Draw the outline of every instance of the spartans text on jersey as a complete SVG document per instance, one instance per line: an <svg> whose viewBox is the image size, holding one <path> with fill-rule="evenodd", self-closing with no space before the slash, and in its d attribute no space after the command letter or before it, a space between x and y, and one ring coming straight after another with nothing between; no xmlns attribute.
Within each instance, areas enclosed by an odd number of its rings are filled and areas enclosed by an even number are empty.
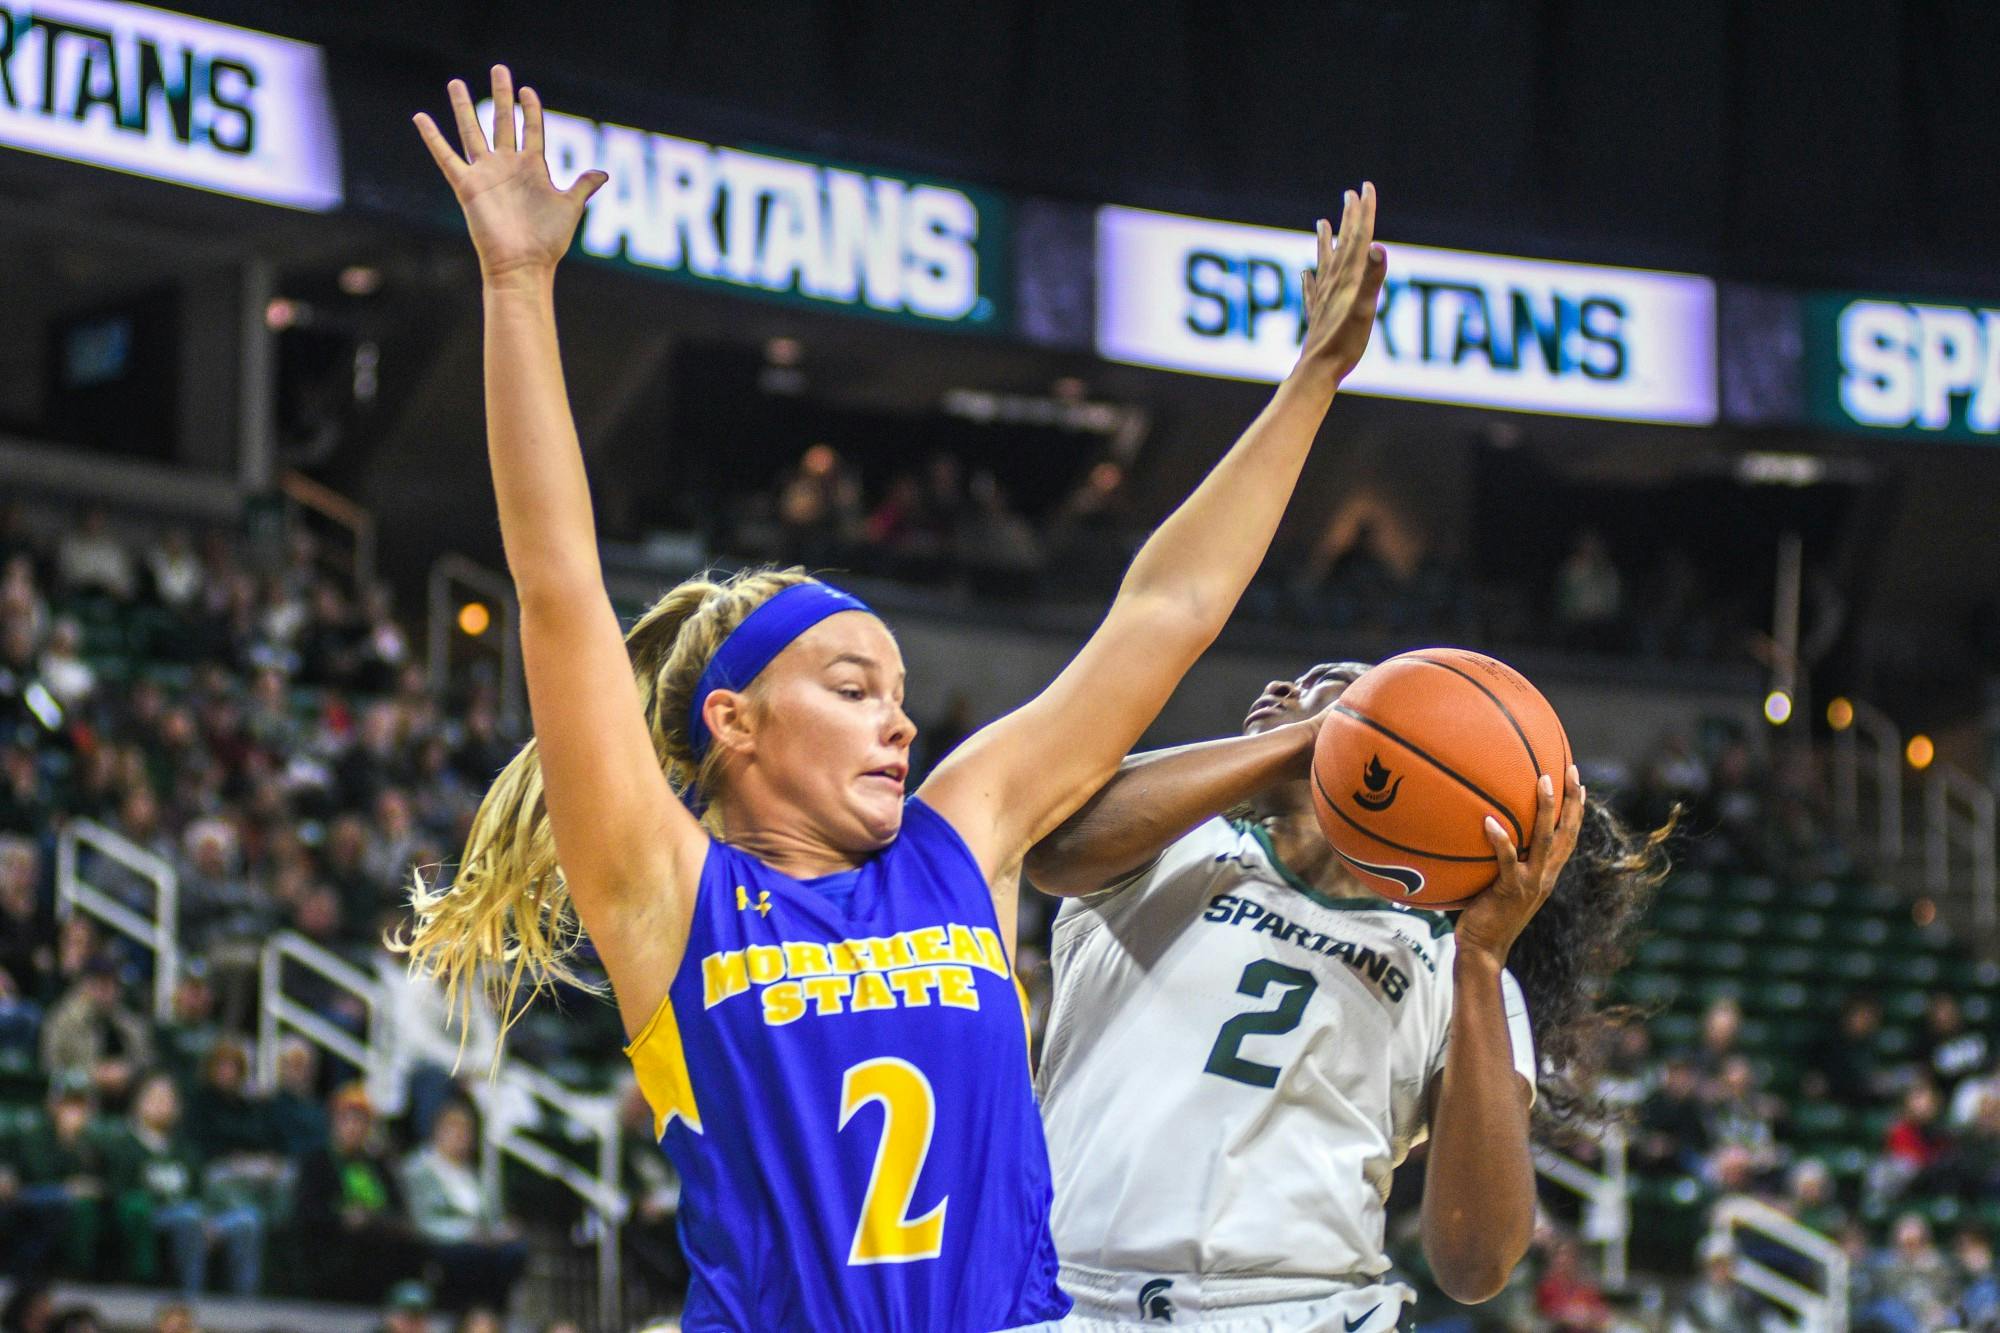
<svg viewBox="0 0 2000 1333"><path fill-rule="evenodd" d="M1205 921L1232 926L1250 925L1252 932L1268 933L1278 940L1344 962L1355 974L1378 986L1389 1002L1400 1003L1409 986L1410 977L1384 954L1349 940L1342 940L1292 921L1256 902L1223 892L1211 899L1201 918Z"/></svg>

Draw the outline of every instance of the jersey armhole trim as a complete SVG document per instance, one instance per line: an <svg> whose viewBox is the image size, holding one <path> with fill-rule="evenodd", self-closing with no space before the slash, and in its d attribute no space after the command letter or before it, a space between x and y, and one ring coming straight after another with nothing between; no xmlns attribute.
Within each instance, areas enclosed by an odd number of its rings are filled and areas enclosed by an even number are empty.
<svg viewBox="0 0 2000 1333"><path fill-rule="evenodd" d="M629 1060L635 1050L641 1049L659 1025L663 1014L671 1004L673 989L686 969L695 950L691 947L702 904L708 867L723 844L710 834L707 849L704 854L695 889L695 896L690 913L687 935L683 942L683 955L667 984L660 1001L639 1031L623 1048L623 1053Z"/></svg>

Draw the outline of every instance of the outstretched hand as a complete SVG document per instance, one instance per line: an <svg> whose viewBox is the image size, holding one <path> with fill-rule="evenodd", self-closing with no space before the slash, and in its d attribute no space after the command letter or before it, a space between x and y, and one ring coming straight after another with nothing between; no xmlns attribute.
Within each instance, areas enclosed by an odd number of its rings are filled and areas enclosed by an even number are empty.
<svg viewBox="0 0 2000 1333"><path fill-rule="evenodd" d="M1538 785L1536 815L1526 858L1520 855L1511 837L1494 817L1487 817L1484 830L1497 858L1499 873L1495 883L1477 896L1459 915L1455 933L1460 954L1482 953L1503 966L1511 947L1551 893L1578 840L1585 808L1585 792L1576 766L1568 767L1560 819L1557 815L1553 785L1545 775Z"/></svg>
<svg viewBox="0 0 2000 1333"><path fill-rule="evenodd" d="M523 86L518 97L523 120L520 142L516 143L515 95L508 67L496 65L491 72L494 113L491 145L479 124L468 88L462 80L451 80L449 94L464 156L455 151L427 112L413 117L419 132L461 206L486 279L515 273L551 271L567 251L588 199L609 179L604 171L586 171L567 191L554 188L544 157L543 109L535 90Z"/></svg>
<svg viewBox="0 0 2000 1333"><path fill-rule="evenodd" d="M1330 372L1336 383L1352 372L1367 348L1387 267L1386 251L1374 241L1377 199L1373 184L1364 182L1360 193L1346 191L1338 234L1325 218L1317 222L1318 252L1316 267L1303 275L1303 292L1309 324L1300 354L1300 365Z"/></svg>

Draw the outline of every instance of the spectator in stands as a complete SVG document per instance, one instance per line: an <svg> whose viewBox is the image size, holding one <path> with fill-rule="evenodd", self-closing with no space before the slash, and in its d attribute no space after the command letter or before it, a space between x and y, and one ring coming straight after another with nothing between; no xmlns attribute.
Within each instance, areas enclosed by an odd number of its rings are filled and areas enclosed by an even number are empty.
<svg viewBox="0 0 2000 1333"><path fill-rule="evenodd" d="M1571 552L1558 571L1555 592L1555 612L1560 639L1566 648L1602 652L1618 648L1618 630L1624 608L1622 579L1601 536L1592 529L1579 534Z"/></svg>
<svg viewBox="0 0 2000 1333"><path fill-rule="evenodd" d="M408 795L400 788L385 788L374 801L374 820L362 863L374 887L376 906L393 895L399 896L410 875L417 838ZM373 920L372 909L365 920Z"/></svg>
<svg viewBox="0 0 2000 1333"><path fill-rule="evenodd" d="M1728 1235L1713 1234L1703 1239L1699 1248L1701 1271L1698 1280L1687 1290L1666 1326L1667 1333L1761 1333L1761 1313L1754 1297L1734 1282L1736 1251Z"/></svg>
<svg viewBox="0 0 2000 1333"><path fill-rule="evenodd" d="M303 683L320 686L338 686L353 682L359 665L359 627L338 585L327 579L314 584L307 606L305 619L296 636L299 678Z"/></svg>
<svg viewBox="0 0 2000 1333"><path fill-rule="evenodd" d="M1847 1211L1836 1196L1833 1178L1825 1163L1815 1158L1805 1158L1795 1163L1788 1175L1786 1196L1780 1208L1800 1224L1829 1237L1838 1236L1850 1220Z"/></svg>
<svg viewBox="0 0 2000 1333"><path fill-rule="evenodd" d="M1990 1238L1981 1226L1969 1225L1960 1228L1954 1236L1952 1255L1960 1294L1953 1313L1955 1326L1964 1329L1991 1330L2000 1326L2000 1271L1996 1271L1994 1250Z"/></svg>
<svg viewBox="0 0 2000 1333"><path fill-rule="evenodd" d="M1887 1128L1881 1156L1871 1165L1867 1185L1873 1210L1885 1208L1909 1192L1948 1188L1956 1182L1958 1165L1955 1144L1941 1122L1941 1106L1936 1088L1926 1080L1916 1083L1905 1093L1900 1114Z"/></svg>
<svg viewBox="0 0 2000 1333"><path fill-rule="evenodd" d="M0 834L0 967L13 979L20 994L33 1000L44 996L55 967L55 920L40 894L40 849L29 838Z"/></svg>
<svg viewBox="0 0 2000 1333"><path fill-rule="evenodd" d="M1610 1327L1611 1311L1600 1287L1590 1276L1583 1262L1580 1244L1570 1236L1555 1236L1549 1244L1546 1270L1536 1286L1536 1310L1546 1327L1558 1333L1599 1333Z"/></svg>
<svg viewBox="0 0 2000 1333"><path fill-rule="evenodd" d="M269 1212L275 1202L278 1185L287 1169L268 1102L249 1093L249 1052L243 1042L228 1036L216 1044L204 1063L201 1081L187 1099L190 1140L205 1168L205 1185L212 1195L224 1194L256 1203Z"/></svg>
<svg viewBox="0 0 2000 1333"><path fill-rule="evenodd" d="M1989 1065L1974 1076L1965 1079L1959 1083L1951 1099L1948 1117L1950 1124L1957 1129L1972 1125L1979 1119L1983 1104L1990 1100L2000 1100L2000 1065Z"/></svg>
<svg viewBox="0 0 2000 1333"><path fill-rule="evenodd" d="M0 570L0 623L21 628L27 642L38 643L47 632L49 623L49 608L36 580L32 559L26 555L16 555L7 558Z"/></svg>
<svg viewBox="0 0 2000 1333"><path fill-rule="evenodd" d="M176 526L167 529L162 538L147 551L145 561L151 592L160 605L178 614L186 614L196 606L202 596L205 572L190 535L184 527Z"/></svg>
<svg viewBox="0 0 2000 1333"><path fill-rule="evenodd" d="M12 975L0 966L0 1079L17 1080L37 1069L39 1034L43 1016L42 1007L31 998L22 995Z"/></svg>
<svg viewBox="0 0 2000 1333"><path fill-rule="evenodd" d="M1920 1214L1910 1213L1897 1218L1892 1228L1890 1246L1873 1257L1869 1264L1870 1302L1863 1312L1865 1318L1900 1333L1914 1333L1943 1328L1954 1297L1954 1275L1947 1260L1933 1243L1929 1224Z"/></svg>
<svg viewBox="0 0 2000 1333"><path fill-rule="evenodd" d="M57 548L57 566L61 584L70 593L100 593L121 602L131 601L136 589L136 577L131 554L112 533L108 515L102 507L94 506L85 511L79 524L64 534Z"/></svg>
<svg viewBox="0 0 2000 1333"><path fill-rule="evenodd" d="M417 1275L424 1258L421 1238L405 1216L403 1192L395 1165L375 1143L376 1125L374 1108L362 1084L352 1083L339 1088L327 1102L331 1136L324 1146L307 1155L300 1163L295 1205L298 1226L313 1242L306 1256L308 1289L321 1298L363 1302L378 1299L385 1290Z"/></svg>
<svg viewBox="0 0 2000 1333"><path fill-rule="evenodd" d="M0 833L40 838L49 827L55 812L54 794L34 752L24 746L12 745L0 749ZM0 663L0 679L6 675L6 667Z"/></svg>
<svg viewBox="0 0 2000 1333"><path fill-rule="evenodd" d="M465 1311L454 1326L454 1333L504 1333L504 1326L498 1315L492 1310L483 1306L477 1306Z"/></svg>
<svg viewBox="0 0 2000 1333"><path fill-rule="evenodd" d="M1710 1097L1719 1095L1719 1082L1728 1063L1737 1056L1743 1020L1740 1002L1733 997L1723 996L1713 1001L1704 1012L1699 1041L1695 1053L1695 1061Z"/></svg>
<svg viewBox="0 0 2000 1333"><path fill-rule="evenodd" d="M1600 1068L1596 1092L1606 1109L1621 1115L1638 1111L1653 1093L1657 1085L1658 1071L1653 1063L1650 1031L1641 1021L1623 1022L1605 1037L1608 1047Z"/></svg>
<svg viewBox="0 0 2000 1333"><path fill-rule="evenodd" d="M853 544L863 527L861 484L832 447L822 443L808 447L797 466L779 483L777 513L782 535L784 560L813 565L828 563Z"/></svg>
<svg viewBox="0 0 2000 1333"><path fill-rule="evenodd" d="M387 1309L377 1333L433 1333L433 1325L430 1318L433 1304L431 1290L420 1281L407 1280L397 1283L391 1290L387 1298Z"/></svg>
<svg viewBox="0 0 2000 1333"><path fill-rule="evenodd" d="M1958 1147L1957 1176L1959 1185L1976 1199L2000 1198L2000 1098L1988 1097L1980 1101L1975 1119L1961 1130L1957 1141Z"/></svg>
<svg viewBox="0 0 2000 1333"><path fill-rule="evenodd" d="M1641 1106L1635 1154L1643 1170L1699 1175L1709 1147L1707 1122L1698 1073L1691 1059L1676 1054L1665 1062L1660 1085Z"/></svg>
<svg viewBox="0 0 2000 1333"><path fill-rule="evenodd" d="M89 702L97 687L95 669L82 657L82 629L74 619L63 617L55 621L38 662L39 677L63 708L75 711Z"/></svg>
<svg viewBox="0 0 2000 1333"><path fill-rule="evenodd" d="M473 1110L464 1103L451 1103L436 1115L429 1144L406 1161L402 1176L411 1216L419 1232L431 1243L433 1258L441 1272L438 1300L445 1309L462 1310L476 1304L505 1305L526 1261L526 1246L481 1181L475 1158L476 1128Z"/></svg>
<svg viewBox="0 0 2000 1333"><path fill-rule="evenodd" d="M159 1065L174 1076L183 1093L191 1093L199 1081L203 1067L222 1038L222 1028L215 1016L215 993L209 981L207 966L200 958L190 959L184 966L171 998L171 1021L160 1025L156 1039Z"/></svg>
<svg viewBox="0 0 2000 1333"><path fill-rule="evenodd" d="M1856 993L1847 998L1835 1023L1810 1044L1800 1086L1807 1097L1826 1100L1857 1109L1879 1106L1895 1096L1902 1074L1886 1056L1881 1046L1882 1012L1879 1000L1867 993Z"/></svg>
<svg viewBox="0 0 2000 1333"><path fill-rule="evenodd" d="M88 1081L73 1078L54 1080L47 1099L45 1116L38 1118L12 1146L11 1158L27 1193L60 1206L63 1268L70 1276L88 1278L96 1276L102 1238L108 1219L105 1212L109 1191L109 1173L102 1141L92 1131L96 1107Z"/></svg>
<svg viewBox="0 0 2000 1333"><path fill-rule="evenodd" d="M362 597L361 631L356 648L352 678L345 683L360 691L383 692L389 688L397 673L410 659L409 640L393 614L392 597L387 585L375 584L366 589Z"/></svg>
<svg viewBox="0 0 2000 1333"><path fill-rule="evenodd" d="M1753 1178L1763 1178L1782 1165L1782 1151L1778 1136L1778 1124L1784 1109L1780 1100L1763 1089L1758 1074L1748 1058L1739 1054L1728 1056L1708 1097L1707 1123L1708 1137L1713 1150L1735 1149L1744 1154L1745 1163Z"/></svg>
<svg viewBox="0 0 2000 1333"><path fill-rule="evenodd" d="M336 766L339 799L343 807L356 810L372 808L381 793L401 778L401 749L398 734L398 717L394 704L377 701L361 713L359 733L354 743Z"/></svg>
<svg viewBox="0 0 2000 1333"><path fill-rule="evenodd" d="M179 885L183 936L205 949L223 940L254 940L271 926L267 899L240 873L237 830L226 819L200 819L189 825L185 837L185 854L180 863Z"/></svg>
<svg viewBox="0 0 2000 1333"><path fill-rule="evenodd" d="M212 1241L226 1254L227 1290L239 1295L253 1295L260 1283L264 1226L262 1214L249 1203L215 1208L203 1201L203 1163L197 1150L182 1131L180 1097L171 1076L156 1072L139 1083L126 1124L109 1148L113 1194L128 1279L154 1284L162 1275L158 1249L164 1239L173 1276L182 1292L192 1295L202 1290Z"/></svg>
<svg viewBox="0 0 2000 1333"><path fill-rule="evenodd" d="M463 731L453 752L452 761L461 777L475 790L484 791L496 775L512 758L516 747L500 733L498 712L491 698L474 699L465 716Z"/></svg>
<svg viewBox="0 0 2000 1333"><path fill-rule="evenodd" d="M979 590L1005 595L1011 583L1017 591L1020 578L1039 572L1043 561L1042 545L1032 525L1012 507L1006 491L990 470L982 469L973 473L968 490L969 502L953 536L959 562L974 573Z"/></svg>
<svg viewBox="0 0 2000 1333"><path fill-rule="evenodd" d="M148 1023L123 1003L118 966L109 956L100 953L89 961L84 973L49 1014L42 1031L42 1065L54 1078L85 1077L108 1103L122 1105L139 1073L152 1061L153 1049Z"/></svg>
<svg viewBox="0 0 2000 1333"><path fill-rule="evenodd" d="M1953 1098L1959 1085L1985 1069L1991 1061L1991 1049L1986 1035L1966 1024L1956 996L1948 992L1936 992L1929 997L1918 1047L1918 1061L1947 1103Z"/></svg>
<svg viewBox="0 0 2000 1333"><path fill-rule="evenodd" d="M268 1102L270 1120L282 1154L289 1160L300 1161L325 1147L329 1140L331 1125L327 1108L318 1094L318 1056L314 1047L302 1038L293 1035L280 1041L277 1057L277 1086Z"/></svg>

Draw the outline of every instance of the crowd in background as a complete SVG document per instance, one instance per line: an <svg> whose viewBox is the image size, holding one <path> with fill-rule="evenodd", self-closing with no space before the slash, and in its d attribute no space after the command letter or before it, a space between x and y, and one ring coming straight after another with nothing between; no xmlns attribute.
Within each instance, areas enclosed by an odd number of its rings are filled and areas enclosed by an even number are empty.
<svg viewBox="0 0 2000 1333"><path fill-rule="evenodd" d="M1746 604L1724 598L1741 580L1722 583L1684 547L1668 547L1645 569L1622 568L1600 532L1582 528L1543 580L1475 575L1451 556L1383 513L1358 520L1338 510L1322 532L1301 549L1280 548L1239 605L1240 620L1301 628L1496 644L1555 646L1567 652L1682 660L1740 656L1754 620ZM870 490L858 468L829 444L814 444L767 489L735 498L720 540L741 557L853 570L1006 599L1108 597L1147 530L1124 465L1108 458L1093 463L1042 513L1018 507L994 472L941 451Z"/></svg>
<svg viewBox="0 0 2000 1333"><path fill-rule="evenodd" d="M478 690L446 717L382 588L351 597L298 535L262 553L225 534L169 529L145 544L130 541L98 510L59 530L37 533L15 509L0 516L0 1105L0 1263L6 1270L240 1293L267 1291L375 1302L399 1282L428 1278L444 1308L503 1307L527 1260L527 1244L478 1168L474 1112L443 1075L417 1079L390 1124L350 1068L335 1067L301 1039L284 1043L270 1087L251 1076L259 950L271 933L287 928L371 973L400 970L383 939L401 919L414 866L438 866L462 840L480 791L513 752L491 690ZM91 819L176 871L183 951L165 1021L154 1021L152 956L82 912L58 919L54 902L55 832L71 820ZM150 918L154 882L86 849L79 869L116 904ZM353 1030L364 1017L329 990L321 1016Z"/></svg>
<svg viewBox="0 0 2000 1333"><path fill-rule="evenodd" d="M252 1070L259 949L275 930L290 929L390 984L402 968L383 940L402 921L413 868L447 866L486 784L516 749L489 684L447 702L436 694L382 588L351 593L298 534L272 544L173 529L133 542L98 511L41 531L0 511L0 1268L171 1286L378 1302L420 1280L447 1310L504 1304L529 1258L528 1236L478 1172L476 1114L443 1071L417 1064L391 1106L304 1040L284 1041L268 1081ZM2000 1065L1984 1031L1940 993L1914 1052L1877 1046L1881 1007L1858 993L1810 1044L1810 1075L1795 1096L1893 1112L1857 1196L1789 1142L1790 1107L1738 1044L1743 1015L1731 1001L1714 1004L1689 1049L1657 1050L1645 1024L1623 1028L1601 1093L1631 1123L1636 1171L1687 1178L1712 1197L1760 1197L1851 1249L1859 1319L1896 1333L2000 1319L1990 1244L1972 1223L1940 1235L1905 1199L1991 1196L2000 1186ZM1807 755L1761 760L1741 735L1670 736L1640 764L1600 775L1644 828L1686 811L1681 864L1808 876L1848 869ZM184 954L165 1021L154 1021L150 955L80 913L59 919L54 906L55 830L87 817L176 869ZM977 474L965 486L988 529L938 524L958 475L944 466L864 512L837 458L806 459L777 509L790 522L836 500L862 540L935 556L949 543L1024 560L1040 540ZM684 1275L674 1225L678 1185L651 1141L649 1110L626 1091L627 1261L669 1299ZM1572 1234L1551 1225L1512 1293L1477 1317L1486 1325L1600 1329L1617 1322ZM1622 613L1621 576L1586 533L1563 569L1553 603L1587 646ZM536 1013L516 1031L516 1049L550 1062L617 1048L616 1022L607 1006ZM1710 1238L1677 1328L1746 1331L1768 1316L1722 1276L1732 1259ZM1048 903L1025 894L1019 963L1037 1028L1046 1015ZM112 859L84 855L84 877L127 907L148 913L153 885ZM925 724L920 771L978 724L962 696ZM1119 476L1092 472L1067 508L1079 530L1118 510ZM335 1025L360 1023L347 998L329 989L321 1011ZM772 554L822 561L836 552L790 543Z"/></svg>

